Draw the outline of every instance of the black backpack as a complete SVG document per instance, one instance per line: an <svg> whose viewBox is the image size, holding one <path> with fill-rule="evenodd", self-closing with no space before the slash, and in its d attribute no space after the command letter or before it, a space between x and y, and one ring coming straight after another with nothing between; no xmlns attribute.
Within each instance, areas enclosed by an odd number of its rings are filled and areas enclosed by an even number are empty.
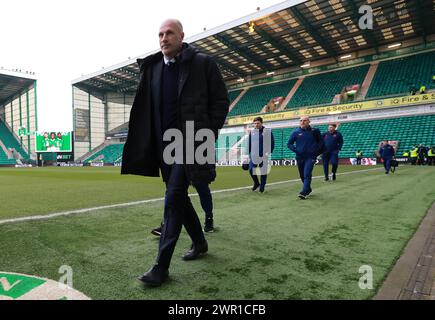
<svg viewBox="0 0 435 320"><path fill-rule="evenodd" d="M395 168L399 166L399 162L395 159L392 159L391 162L391 167L395 167Z"/></svg>

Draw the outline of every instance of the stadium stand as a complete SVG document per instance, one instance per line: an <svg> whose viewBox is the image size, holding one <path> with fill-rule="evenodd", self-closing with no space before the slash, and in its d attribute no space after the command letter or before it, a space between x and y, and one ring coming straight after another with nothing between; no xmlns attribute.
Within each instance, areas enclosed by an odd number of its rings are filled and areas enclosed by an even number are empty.
<svg viewBox="0 0 435 320"><path fill-rule="evenodd" d="M294 79L285 81L271 84L258 86L250 88L247 92L234 107L229 114L228 117L235 116L256 113L260 112L263 107L273 98L280 97L286 97L289 92L296 82L297 79Z"/></svg>
<svg viewBox="0 0 435 320"><path fill-rule="evenodd" d="M21 146L20 144L9 130L5 124L0 119L0 134L1 140L5 146L8 150L13 149L14 149L22 156L24 160L28 160L29 156L24 150ZM15 160L13 160L13 163L15 163Z"/></svg>
<svg viewBox="0 0 435 320"><path fill-rule="evenodd" d="M399 145L398 154L401 155L406 150L421 143L427 146L435 145L435 115L428 115L426 116L416 116L406 117L343 123L339 126L339 130L343 135L345 142L339 158L347 158L354 157L355 150L359 149L368 157L372 157L374 153L377 149L380 141L385 140L395 140L399 141ZM287 142L294 128L281 128L272 130L275 138L275 149L272 155L272 160L294 158L294 153L287 148ZM327 124L315 125L322 133L327 131Z"/></svg>
<svg viewBox="0 0 435 320"><path fill-rule="evenodd" d="M421 85L425 85L427 89L431 89L435 88L435 83L432 83L432 75L435 74L435 51L424 53L410 56L391 60L380 62L376 73L370 87L366 98L383 96L404 93L409 93L412 86L415 86L418 90Z"/></svg>
<svg viewBox="0 0 435 320"><path fill-rule="evenodd" d="M306 77L286 107L286 109L298 108L299 107L323 104L331 104L335 95L339 94L345 86L356 84L362 84L370 66L368 65L362 65L364 66L355 67Z"/></svg>
<svg viewBox="0 0 435 320"><path fill-rule="evenodd" d="M1 147L0 149L0 165L11 165L16 164L16 163L15 159L8 159L8 157L5 153Z"/></svg>
<svg viewBox="0 0 435 320"><path fill-rule="evenodd" d="M233 103L243 90L235 90L237 91L232 91L228 93L228 97L230 101L230 104Z"/></svg>
<svg viewBox="0 0 435 320"><path fill-rule="evenodd" d="M84 163L88 163L92 161L98 161L103 160L104 163L114 163L120 161L122 155L124 144L111 144L94 154L90 156L90 157L83 161Z"/></svg>

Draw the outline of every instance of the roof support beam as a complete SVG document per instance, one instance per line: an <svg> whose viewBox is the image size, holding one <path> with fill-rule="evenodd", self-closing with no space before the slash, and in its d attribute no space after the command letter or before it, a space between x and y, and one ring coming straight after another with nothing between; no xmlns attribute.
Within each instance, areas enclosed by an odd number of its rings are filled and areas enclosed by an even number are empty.
<svg viewBox="0 0 435 320"><path fill-rule="evenodd" d="M242 71L234 67L229 63L225 61L225 60L221 58L217 58L216 61L219 64L225 69L227 69L233 73L237 75L236 76L240 78L246 76L246 75L241 72Z"/></svg>
<svg viewBox="0 0 435 320"><path fill-rule="evenodd" d="M299 24L303 25L310 36L320 45L321 45L328 55L334 57L336 60L337 54L337 52L331 47L330 47L328 43L322 39L322 38L318 33L311 25L307 19L302 15L296 7L292 7L288 9L292 14Z"/></svg>
<svg viewBox="0 0 435 320"><path fill-rule="evenodd" d="M269 67L267 65L256 59L244 48L235 46L229 41L217 33L216 35L212 36L214 37L221 42L236 52L241 56L250 62L254 63L258 66L264 69L265 73L267 71Z"/></svg>
<svg viewBox="0 0 435 320"><path fill-rule="evenodd" d="M415 2L416 10L418 17L418 18L421 22L423 31L423 38L425 43L427 43L427 37L428 31L432 30L432 28L430 24L431 22L433 25L434 17L434 10L431 10L431 8L429 5L428 8L424 8L425 4L424 1L420 0L416 0ZM427 1L426 4L427 6Z"/></svg>
<svg viewBox="0 0 435 320"><path fill-rule="evenodd" d="M120 83L113 86L128 86L133 84L137 84L138 82L133 80L133 81L120 78L116 76L111 73L108 73L100 75L104 78L108 78L107 79L119 82Z"/></svg>
<svg viewBox="0 0 435 320"><path fill-rule="evenodd" d="M95 78L92 78L85 81L90 87L94 87L96 90L111 91L110 89L111 89L110 85L109 85L106 83L100 81Z"/></svg>
<svg viewBox="0 0 435 320"><path fill-rule="evenodd" d="M298 64L302 63L302 60L296 55L292 52L286 47L273 38L270 34L265 31L258 26L255 26L255 32L260 35L263 39L267 41L273 46L286 55L296 64Z"/></svg>
<svg viewBox="0 0 435 320"><path fill-rule="evenodd" d="M363 34L367 40L369 45L375 49L377 55L378 54L379 56L379 45L376 39L373 34L372 30L363 29L365 30L362 30ZM355 3L354 0L348 0L348 2L351 8L352 12L352 13L351 17L353 22L357 27L359 24L359 17L360 19L359 13L359 9Z"/></svg>

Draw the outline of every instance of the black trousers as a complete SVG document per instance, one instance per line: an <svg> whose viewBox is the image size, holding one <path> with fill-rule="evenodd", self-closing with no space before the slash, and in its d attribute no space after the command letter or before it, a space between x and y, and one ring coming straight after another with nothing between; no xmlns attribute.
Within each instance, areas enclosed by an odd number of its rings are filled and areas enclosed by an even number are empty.
<svg viewBox="0 0 435 320"><path fill-rule="evenodd" d="M171 259L183 225L190 237L193 243L203 243L205 240L204 234L202 230L200 221L188 195L189 182L186 175L184 165L174 164L161 170L171 170L165 173L169 178L166 184L166 189L164 211L164 221L162 231L160 238L158 255L156 261L157 264L165 268L169 268Z"/></svg>
<svg viewBox="0 0 435 320"><path fill-rule="evenodd" d="M254 168L253 168L249 170L250 175L254 183L254 185L259 186L260 186L260 190L264 190L266 185L267 179L267 175L262 175L260 176L261 182L259 180L257 175L255 175L253 171L256 169Z"/></svg>

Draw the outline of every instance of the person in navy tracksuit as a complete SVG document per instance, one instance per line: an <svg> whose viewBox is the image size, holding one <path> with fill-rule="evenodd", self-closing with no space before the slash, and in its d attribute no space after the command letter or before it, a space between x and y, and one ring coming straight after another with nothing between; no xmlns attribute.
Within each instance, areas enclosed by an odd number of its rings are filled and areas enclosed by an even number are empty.
<svg viewBox="0 0 435 320"><path fill-rule="evenodd" d="M383 162L385 170L385 174L389 174L391 167L391 161L394 157L395 156L395 152L394 147L389 144L388 141L384 141L379 151L379 153L381 157L383 160Z"/></svg>
<svg viewBox="0 0 435 320"><path fill-rule="evenodd" d="M251 131L249 135L249 140L248 145L250 162L249 160L249 172L254 184L251 190L255 191L258 187L260 193L264 193L265 188L267 179L268 169L268 161L263 161L260 163L254 163L257 161L254 161L253 148L258 148L257 152L258 152L257 156L261 157L268 158L272 153L274 149L274 137L272 131L268 129L263 126L263 119L260 117L256 117L253 122L254 126L258 131ZM265 147L270 150L265 150L264 141L264 137L270 138L270 143ZM268 134L266 136L265 133L269 130ZM259 183L258 176L260 175L260 181Z"/></svg>
<svg viewBox="0 0 435 320"><path fill-rule="evenodd" d="M329 162L332 166L332 180L336 180L336 174L338 166L338 155L343 145L343 138L341 133L336 130L337 124L330 124L328 127L328 132L323 133L322 138L325 145L326 151L322 154L323 165L325 177L325 181L329 181Z"/></svg>
<svg viewBox="0 0 435 320"><path fill-rule="evenodd" d="M306 199L312 191L311 187L312 173L318 155L322 153L324 144L319 129L310 127L310 117L304 116L300 118L300 127L294 130L291 135L287 145L289 149L295 153L300 177L303 183L303 189L298 195L300 199Z"/></svg>

